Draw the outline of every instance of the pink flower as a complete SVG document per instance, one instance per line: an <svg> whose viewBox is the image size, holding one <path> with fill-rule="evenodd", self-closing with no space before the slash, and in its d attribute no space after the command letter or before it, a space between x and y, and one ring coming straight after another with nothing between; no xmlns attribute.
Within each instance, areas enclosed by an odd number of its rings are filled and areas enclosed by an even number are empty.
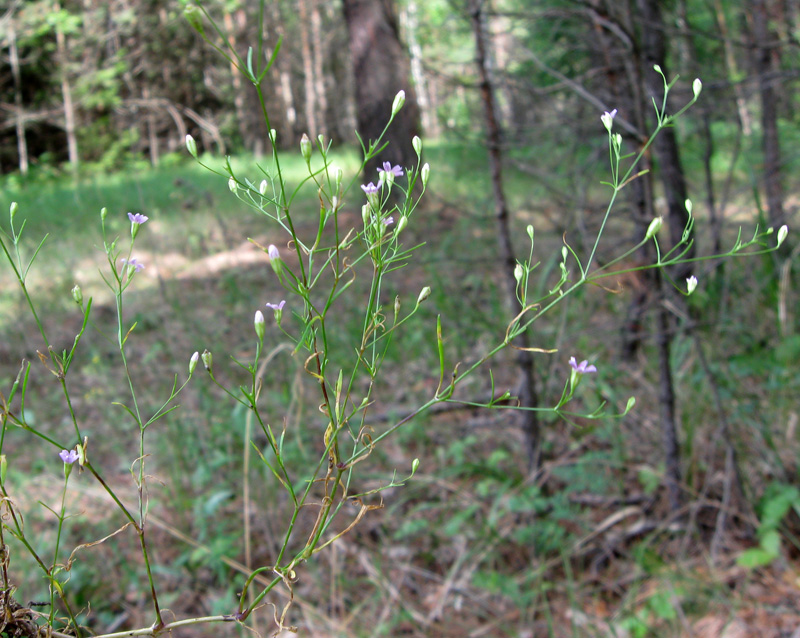
<svg viewBox="0 0 800 638"><path fill-rule="evenodd" d="M135 268L135 272L139 272L145 268L144 264L140 262L137 258L134 257L129 260L124 258L121 261L123 265L131 266Z"/></svg>
<svg viewBox="0 0 800 638"><path fill-rule="evenodd" d="M128 217L131 223L137 224L141 224L147 222L149 218L143 214L137 213L128 212Z"/></svg>
<svg viewBox="0 0 800 638"><path fill-rule="evenodd" d="M381 168L377 169L379 173L383 172L388 173L392 173L396 177L400 177L404 175L402 167L398 165L392 166L390 162L384 162Z"/></svg>
<svg viewBox="0 0 800 638"><path fill-rule="evenodd" d="M59 454L59 456L64 463L70 465L74 463L78 460L79 456L76 450L69 450L63 449Z"/></svg>
<svg viewBox="0 0 800 638"><path fill-rule="evenodd" d="M589 365L587 360L583 360L579 365L574 356L569 359L569 364L573 369L577 373L581 374L597 372L597 368L593 365Z"/></svg>
<svg viewBox="0 0 800 638"><path fill-rule="evenodd" d="M285 300L281 300L280 303L276 304L272 303L266 303L265 306L273 310L278 311L282 311L283 308L286 302Z"/></svg>

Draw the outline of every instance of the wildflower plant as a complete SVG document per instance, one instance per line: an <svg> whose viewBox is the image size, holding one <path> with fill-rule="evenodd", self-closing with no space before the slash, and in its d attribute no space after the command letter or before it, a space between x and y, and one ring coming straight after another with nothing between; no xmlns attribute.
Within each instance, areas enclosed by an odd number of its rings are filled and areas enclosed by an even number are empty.
<svg viewBox="0 0 800 638"><path fill-rule="evenodd" d="M479 404L455 399L454 392L463 381L481 371L519 335L583 285L634 269L614 270L646 242L655 242L657 259L649 268L774 250L766 233L756 230L750 242L739 241L724 255L689 257L691 219L679 244L662 253L657 239L662 220L653 220L643 240L600 267L595 258L619 191L639 175L637 165L647 146L634 156L624 154L622 137L614 131L615 109L600 116L608 137L612 179L610 203L589 254L581 255L564 240L557 281L538 298L530 290L530 274L536 269L533 226L528 226L529 256L514 267L519 305L501 326L497 340L479 359L463 365L449 361L444 336L446 319L438 316L431 330L438 366L433 373L436 389L408 414L379 431L370 419L378 380L397 334L408 329L432 290L425 285L414 300L397 297L387 304L383 300L392 277L415 257L422 245L406 245L404 230L413 223L433 169L422 160L423 140L414 138L415 162L409 167L384 162L370 183L347 182L336 167L329 139L304 136L299 146L309 174L292 189L287 181L267 108L262 111L270 134L272 164L257 175L237 175L229 158L219 168L198 155L196 141L187 135L187 153L229 186L231 194L255 211L283 240L265 247L251 241L264 251L286 298L261 299L253 311L252 349L247 360L235 360L241 376L231 383L218 377L212 352L187 354L188 371L182 363L151 411L145 409L127 354L128 342L136 337L137 324L129 319L125 295L147 265L134 255L136 239L147 230L148 215L128 212L130 232L124 240L109 233L109 213L103 208L99 219L106 264L102 278L114 297L116 331L113 337L126 388L115 404L125 417L120 427L134 435L138 449L130 469L138 500L133 507L125 503L93 454L87 426L73 406L69 374L91 316L93 300L77 287L70 291L84 318L70 348L59 352L51 345L32 291L27 287L28 274L47 237L26 259L19 243L25 226L15 227L16 205L11 206L8 228L0 237L0 247L18 283L45 345L38 358L54 377L68 414L70 427L52 436L35 425L28 412L31 364L24 360L15 381L0 396L0 486L2 517L0 548L5 547L7 534L32 556L50 587L49 613L30 612L25 618L52 635L89 635L70 596L69 573L79 554L62 551L63 528L70 523L65 499L71 472L87 473L115 504L125 522L115 533L92 543L111 542L117 533L135 534L147 576L146 588L152 607L152 625L104 634L103 638L165 635L175 628L207 623L245 624L253 612L271 603L276 631L291 629L291 600L305 564L354 528L371 511L382 507L382 492L411 480L421 463L416 459L378 487L361 492L356 489L359 466L384 440L433 405L446 401L506 409L513 398L508 391L497 391L490 372L491 400ZM239 604L224 614L178 619L164 613L148 534L147 459L159 451L145 435L152 424L178 408L177 400L190 382L210 382L219 394L248 411L266 441L266 449L254 452L289 499L290 509L278 547L268 563L253 568L237 586ZM316 440L315 463L292 465L285 448L285 429L264 415L259 399L269 350L264 309L269 309L315 387L319 418L303 424ZM65 467L61 506L54 513L57 538L52 556L44 556L26 532L6 471L9 461L2 447L10 428L21 429L42 447L46 458ZM263 41L243 60L202 6L189 5L186 17L204 38L251 82L264 106L261 84L278 52L265 62ZM570 411L569 405L583 381L600 367L572 356L563 366L565 385L561 396L550 405L528 408L567 418L609 416L603 404L589 414ZM347 355L337 355L331 347L342 307L360 308L360 331ZM301 233L296 203L303 189L312 189L319 204L312 232ZM675 115L666 114L666 97L674 83L664 80L664 102L656 104L657 134L699 97L701 84L695 80L693 99ZM385 147L380 140L360 140L364 162L379 156ZM7 602L14 589L8 573L8 553L3 554L0 589ZM387 117L387 127L403 106L405 95L399 92ZM346 226L343 210L361 210L360 225ZM270 595L278 587L285 588L289 602L279 606ZM310 532L299 525L301 511L314 511ZM366 294L360 299L351 283L357 278L367 279ZM688 295L699 284L694 275L688 283ZM554 349L536 348L537 354L555 353ZM779 244L786 238L787 229L778 231ZM631 397L621 414L634 408Z"/></svg>

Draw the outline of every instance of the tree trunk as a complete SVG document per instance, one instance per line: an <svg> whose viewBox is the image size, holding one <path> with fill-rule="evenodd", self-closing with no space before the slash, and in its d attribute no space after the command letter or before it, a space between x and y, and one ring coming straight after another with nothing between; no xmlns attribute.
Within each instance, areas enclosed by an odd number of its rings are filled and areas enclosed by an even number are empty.
<svg viewBox="0 0 800 638"><path fill-rule="evenodd" d="M307 131L310 138L315 139L318 133L318 129L316 113L316 96L314 76L314 61L311 48L310 22L307 4L308 0L297 0L298 19L300 32L301 52L303 64L304 90L304 106Z"/></svg>
<svg viewBox="0 0 800 638"><path fill-rule="evenodd" d="M76 121L69 76L65 34L60 26L55 27L57 48L61 70L61 85L64 108L65 124L69 162L73 170L78 170L79 158L76 131ZM61 12L61 6L58 1L54 3L54 12Z"/></svg>
<svg viewBox="0 0 800 638"><path fill-rule="evenodd" d="M483 102L490 170L495 208L495 218L508 305L515 315L519 310L517 296L517 282L513 274L517 263L513 246L509 211L503 187L502 170L501 135L487 58L488 50L482 0L471 3L470 10L476 46L476 63L478 68L480 93ZM533 354L529 351L530 342L527 332L523 332L512 342L517 351L516 361L520 377L517 393L520 408L535 408L538 401ZM541 445L540 424L536 412L532 410L522 411L522 428L525 439L529 473L537 471L540 463Z"/></svg>
<svg viewBox="0 0 800 638"><path fill-rule="evenodd" d="M23 115L22 88L19 57L14 20L11 16L8 21L7 29L9 44L9 60L12 72L14 87L15 121L20 172L24 175L27 175L29 168L29 164L27 143L25 135L25 125Z"/></svg>
<svg viewBox="0 0 800 638"><path fill-rule="evenodd" d="M777 77L778 66L776 62L779 52L778 43L771 40L769 28L767 0L750 0L751 24L755 61L761 105L762 143L764 158L764 186L766 194L769 223L776 228L785 223L786 218L783 203L783 190L781 181L782 169L778 126L777 93L774 88Z"/></svg>
<svg viewBox="0 0 800 638"><path fill-rule="evenodd" d="M344 0L344 13L348 28L355 86L358 130L365 144L378 138L390 116L393 101L399 90L405 90L406 102L384 138L390 145L365 167L367 181L377 179L377 168L384 160L407 167L415 163L416 157L412 144L412 137L419 134L419 111L415 92L409 81L410 73L408 57L399 37L397 20L391 0Z"/></svg>

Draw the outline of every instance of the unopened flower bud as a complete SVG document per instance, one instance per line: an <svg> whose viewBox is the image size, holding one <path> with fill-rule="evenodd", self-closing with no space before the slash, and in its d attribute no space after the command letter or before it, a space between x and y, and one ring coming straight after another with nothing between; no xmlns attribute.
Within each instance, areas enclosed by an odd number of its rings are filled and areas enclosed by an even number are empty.
<svg viewBox="0 0 800 638"><path fill-rule="evenodd" d="M781 245L785 240L788 234L788 225L784 225L780 227L777 236L777 247L781 246Z"/></svg>
<svg viewBox="0 0 800 638"><path fill-rule="evenodd" d="M422 139L418 136L414 136L412 139L412 146L418 157L421 155L422 149Z"/></svg>
<svg viewBox="0 0 800 638"><path fill-rule="evenodd" d="M10 218L13 222L13 220L17 213L19 207L17 202L12 202L10 206Z"/></svg>
<svg viewBox="0 0 800 638"><path fill-rule="evenodd" d="M563 246L561 250L562 260L562 262L566 262L568 254L568 250L566 246Z"/></svg>
<svg viewBox="0 0 800 638"><path fill-rule="evenodd" d="M8 464L6 455L0 455L0 485L4 484L6 476Z"/></svg>
<svg viewBox="0 0 800 638"><path fill-rule="evenodd" d="M317 139L318 144L319 148L324 149L325 145L325 139L323 134L318 134Z"/></svg>
<svg viewBox="0 0 800 638"><path fill-rule="evenodd" d="M83 297L82 292L80 286L76 285L71 289L72 297L76 304L82 306L83 301Z"/></svg>
<svg viewBox="0 0 800 638"><path fill-rule="evenodd" d="M190 359L189 366L189 375L192 375L196 367L200 357L200 354L196 350Z"/></svg>
<svg viewBox="0 0 800 638"><path fill-rule="evenodd" d="M405 103L405 92L402 90L397 93L394 99L392 106L391 116L394 117L399 111Z"/></svg>
<svg viewBox="0 0 800 638"><path fill-rule="evenodd" d="M366 228L369 223L370 217L370 207L368 204L364 204L361 209L362 219L363 223Z"/></svg>
<svg viewBox="0 0 800 638"><path fill-rule="evenodd" d="M401 304L399 295L395 297L394 306L394 319L396 323L401 308Z"/></svg>
<svg viewBox="0 0 800 638"><path fill-rule="evenodd" d="M212 371L213 360L212 353L205 349L201 356L202 361L206 370L210 372Z"/></svg>
<svg viewBox="0 0 800 638"><path fill-rule="evenodd" d="M398 234L402 232L407 225L408 221L408 217L406 216L401 216L396 228L396 233Z"/></svg>
<svg viewBox="0 0 800 638"><path fill-rule="evenodd" d="M528 224L526 228L526 232L532 241L534 240L534 229L533 225Z"/></svg>
<svg viewBox="0 0 800 638"><path fill-rule="evenodd" d="M653 67L654 71L655 71L658 73L663 75L662 69L661 69L660 65L656 64Z"/></svg>
<svg viewBox="0 0 800 638"><path fill-rule="evenodd" d="M518 284L519 283L520 283L524 275L524 270L521 264L517 263L514 269L514 277Z"/></svg>
<svg viewBox="0 0 800 638"><path fill-rule="evenodd" d="M301 154L307 164L310 162L311 155L312 151L312 145L310 140L307 134L303 134L300 142L300 146Z"/></svg>
<svg viewBox="0 0 800 638"><path fill-rule="evenodd" d="M107 217L108 211L106 207L103 207L100 212L101 220L101 221L105 221L106 217Z"/></svg>
<svg viewBox="0 0 800 638"><path fill-rule="evenodd" d="M235 179L231 177L228 181L228 186L230 190L232 193L236 193L238 189L238 185Z"/></svg>
<svg viewBox="0 0 800 638"><path fill-rule="evenodd" d="M269 132L269 136L272 143L275 144L276 142L277 133L276 129L272 128Z"/></svg>
<svg viewBox="0 0 800 638"><path fill-rule="evenodd" d="M260 342L263 341L265 332L265 321L263 313L259 310L255 312L254 321L254 329L258 338Z"/></svg>
<svg viewBox="0 0 800 638"><path fill-rule="evenodd" d="M702 89L702 83L700 79L696 78L693 82L692 86L694 98L697 99Z"/></svg>
<svg viewBox="0 0 800 638"><path fill-rule="evenodd" d="M187 134L185 140L186 147L189 153L196 159L197 157L197 147L196 143L194 139L191 135Z"/></svg>
<svg viewBox="0 0 800 638"><path fill-rule="evenodd" d="M421 291L418 297L417 304L418 305L428 298L430 296L431 292L431 288L429 286L425 286Z"/></svg>
<svg viewBox="0 0 800 638"><path fill-rule="evenodd" d="M430 167L428 163L425 163L421 170L421 178L423 186L426 188L430 173Z"/></svg>
<svg viewBox="0 0 800 638"><path fill-rule="evenodd" d="M268 248L268 254L270 261L271 266L276 273L280 275L282 267L282 261L278 249L274 244L270 244Z"/></svg>
<svg viewBox="0 0 800 638"><path fill-rule="evenodd" d="M693 205L691 200L686 198L685 203L685 208L688 214L691 216L693 208Z"/></svg>
<svg viewBox="0 0 800 638"><path fill-rule="evenodd" d="M266 192L268 187L268 183L266 179L265 179L260 182L259 187L259 193L263 196Z"/></svg>
<svg viewBox="0 0 800 638"><path fill-rule="evenodd" d="M200 9L195 5L188 3L184 9L184 16L191 26L202 36L204 36L203 15Z"/></svg>
<svg viewBox="0 0 800 638"><path fill-rule="evenodd" d="M688 276L687 280L687 295L691 295L694 291L698 284L698 279L693 275L689 277Z"/></svg>
<svg viewBox="0 0 800 638"><path fill-rule="evenodd" d="M661 228L663 224L663 217L660 216L653 219L650 223L646 232L645 239L648 240L654 237L658 233Z"/></svg>
<svg viewBox="0 0 800 638"><path fill-rule="evenodd" d="M340 190L343 178L343 172L342 168L337 166L334 170L334 174L336 190L337 192Z"/></svg>

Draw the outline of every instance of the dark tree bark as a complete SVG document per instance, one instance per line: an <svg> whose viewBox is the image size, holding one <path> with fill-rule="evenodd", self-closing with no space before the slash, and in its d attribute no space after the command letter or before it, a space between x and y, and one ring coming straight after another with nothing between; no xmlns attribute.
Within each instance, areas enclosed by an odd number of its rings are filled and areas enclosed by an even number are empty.
<svg viewBox="0 0 800 638"><path fill-rule="evenodd" d="M495 219L508 303L515 315L519 310L517 298L517 282L514 276L514 270L517 263L513 246L509 210L503 187L502 170L501 135L489 69L486 35L482 0L475 0L470 5L470 13L476 45L476 63L479 75L479 86L484 109L489 160L495 211ZM525 408L537 407L538 397L535 375L535 365L528 335L525 331L511 343L517 350L516 362L520 378L516 392L520 407ZM541 448L540 424L535 410L522 411L521 424L526 443L529 472L535 472L539 468Z"/></svg>
<svg viewBox="0 0 800 638"><path fill-rule="evenodd" d="M674 512L679 510L682 503L680 457L674 387L670 351L675 329L675 321L664 302L669 292L661 273L657 273L657 288L659 297L657 327L657 338L659 365L659 398L662 434L665 451L666 484L670 509ZM679 244L690 215L686 209L687 189L674 128L666 128L659 133L653 146L668 208L668 220L670 241L673 246ZM640 57L647 101L654 97L659 104L659 98L663 93L663 78L653 69L656 64L669 79L666 63L666 35L659 0L636 0L641 23L640 38ZM679 282L690 273L690 266L684 265L673 269L670 274ZM691 248L686 257L690 257L695 253Z"/></svg>
<svg viewBox="0 0 800 638"><path fill-rule="evenodd" d="M780 50L776 41L771 42L767 0L750 0L749 5L755 63L761 104L762 144L764 156L764 187L766 195L769 223L776 228L785 223L785 213L783 205L783 190L781 180L781 155L778 126L777 93L774 86L778 80L777 75L779 55Z"/></svg>
<svg viewBox="0 0 800 638"><path fill-rule="evenodd" d="M398 91L405 90L406 103L383 139L389 142L389 146L368 164L365 170L367 179L377 178L376 168L385 160L405 167L414 164L416 156L412 146L412 138L420 132L419 111L414 90L410 83L410 67L407 53L400 40L397 19L392 0L344 0L344 13L348 28L355 86L358 131L365 143L378 138L390 116L393 101Z"/></svg>

